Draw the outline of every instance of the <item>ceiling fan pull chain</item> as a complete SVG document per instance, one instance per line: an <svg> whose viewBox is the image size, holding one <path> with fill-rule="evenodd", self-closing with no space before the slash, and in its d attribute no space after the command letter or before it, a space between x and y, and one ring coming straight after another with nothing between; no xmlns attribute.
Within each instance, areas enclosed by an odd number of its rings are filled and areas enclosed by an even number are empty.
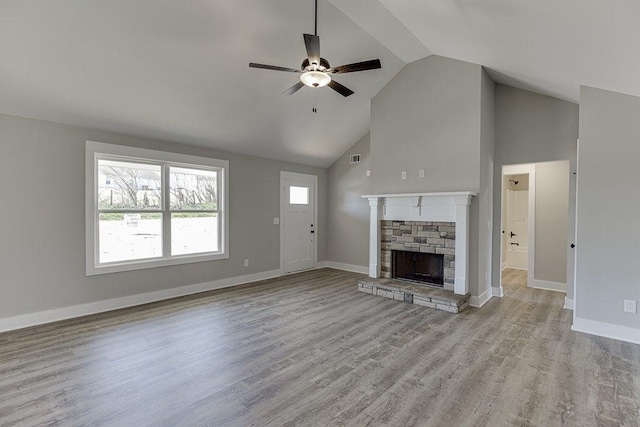
<svg viewBox="0 0 640 427"><path fill-rule="evenodd" d="M316 89L314 89L313 92L313 106L312 111L315 113L317 113L316 102Z"/></svg>

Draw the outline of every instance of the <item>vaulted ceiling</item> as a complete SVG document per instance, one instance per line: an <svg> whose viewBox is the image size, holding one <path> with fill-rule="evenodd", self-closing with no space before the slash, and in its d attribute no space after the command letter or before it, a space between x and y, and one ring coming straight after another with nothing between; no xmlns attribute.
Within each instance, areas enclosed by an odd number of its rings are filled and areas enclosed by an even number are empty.
<svg viewBox="0 0 640 427"><path fill-rule="evenodd" d="M335 79L356 92L347 99L327 88L317 90L317 114L312 113L313 91L305 87L292 97L280 94L297 81L297 75L248 68L249 61L298 68L305 55L302 33L313 33L313 0L135 0L0 0L0 112L166 140L326 167L368 131L370 100L406 63L434 54L485 65L495 80L576 102L581 84L640 96L640 25L640 3L626 0L333 0L319 0L319 30L322 54L333 66L380 57L383 69L339 76Z"/></svg>
<svg viewBox="0 0 640 427"><path fill-rule="evenodd" d="M640 96L640 50L637 45L640 38L640 2L625 0L365 0L330 0L353 20L359 23L375 37L382 41L388 36L386 29L367 24L370 17L380 7L393 17L431 53L485 66L496 81L520 87L574 102L579 102L579 86L584 85ZM398 54L391 42L384 44ZM369 6L373 1L378 7Z"/></svg>

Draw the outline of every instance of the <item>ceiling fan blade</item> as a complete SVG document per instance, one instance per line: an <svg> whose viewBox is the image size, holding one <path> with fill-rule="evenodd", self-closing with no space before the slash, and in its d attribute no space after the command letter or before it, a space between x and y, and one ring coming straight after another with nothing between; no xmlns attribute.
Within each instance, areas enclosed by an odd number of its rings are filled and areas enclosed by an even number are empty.
<svg viewBox="0 0 640 427"><path fill-rule="evenodd" d="M299 73L301 71L295 69L283 67L269 65L254 63L249 63L249 67L256 68L266 69L271 70L289 72Z"/></svg>
<svg viewBox="0 0 640 427"><path fill-rule="evenodd" d="M372 60L366 61L334 67L327 72L334 73L338 74L356 72L381 68L381 64L379 59Z"/></svg>
<svg viewBox="0 0 640 427"><path fill-rule="evenodd" d="M310 64L320 65L320 43L319 36L316 35L304 34L304 40L307 53Z"/></svg>
<svg viewBox="0 0 640 427"><path fill-rule="evenodd" d="M301 82L299 82L297 83L282 93L282 95L291 95L298 91L298 90L304 86L305 85Z"/></svg>
<svg viewBox="0 0 640 427"><path fill-rule="evenodd" d="M345 97L347 97L353 94L354 92L348 88L342 85L334 80L330 80L332 81L328 84L328 86Z"/></svg>

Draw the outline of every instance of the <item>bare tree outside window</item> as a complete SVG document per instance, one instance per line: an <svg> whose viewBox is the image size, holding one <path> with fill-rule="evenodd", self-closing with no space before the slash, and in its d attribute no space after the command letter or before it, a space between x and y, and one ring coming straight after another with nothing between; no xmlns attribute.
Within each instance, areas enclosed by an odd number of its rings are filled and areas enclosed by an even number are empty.
<svg viewBox="0 0 640 427"><path fill-rule="evenodd" d="M159 209L161 201L161 179L160 166L105 160L100 162L99 169L98 203L100 209Z"/></svg>
<svg viewBox="0 0 640 427"><path fill-rule="evenodd" d="M218 201L217 197L218 187L218 172L172 167L170 174L170 201L172 210L184 210L209 211L218 209Z"/></svg>

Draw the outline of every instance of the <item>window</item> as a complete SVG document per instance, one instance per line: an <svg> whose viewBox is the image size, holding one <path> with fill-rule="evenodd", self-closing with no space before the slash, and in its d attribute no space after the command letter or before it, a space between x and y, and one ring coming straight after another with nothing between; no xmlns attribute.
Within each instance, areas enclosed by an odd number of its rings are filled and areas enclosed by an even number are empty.
<svg viewBox="0 0 640 427"><path fill-rule="evenodd" d="M220 160L92 142L88 141L86 154L87 256L87 275L90 275L228 258L228 245L227 184L228 162Z"/></svg>
<svg viewBox="0 0 640 427"><path fill-rule="evenodd" d="M309 205L309 187L290 186L290 204L295 205Z"/></svg>

